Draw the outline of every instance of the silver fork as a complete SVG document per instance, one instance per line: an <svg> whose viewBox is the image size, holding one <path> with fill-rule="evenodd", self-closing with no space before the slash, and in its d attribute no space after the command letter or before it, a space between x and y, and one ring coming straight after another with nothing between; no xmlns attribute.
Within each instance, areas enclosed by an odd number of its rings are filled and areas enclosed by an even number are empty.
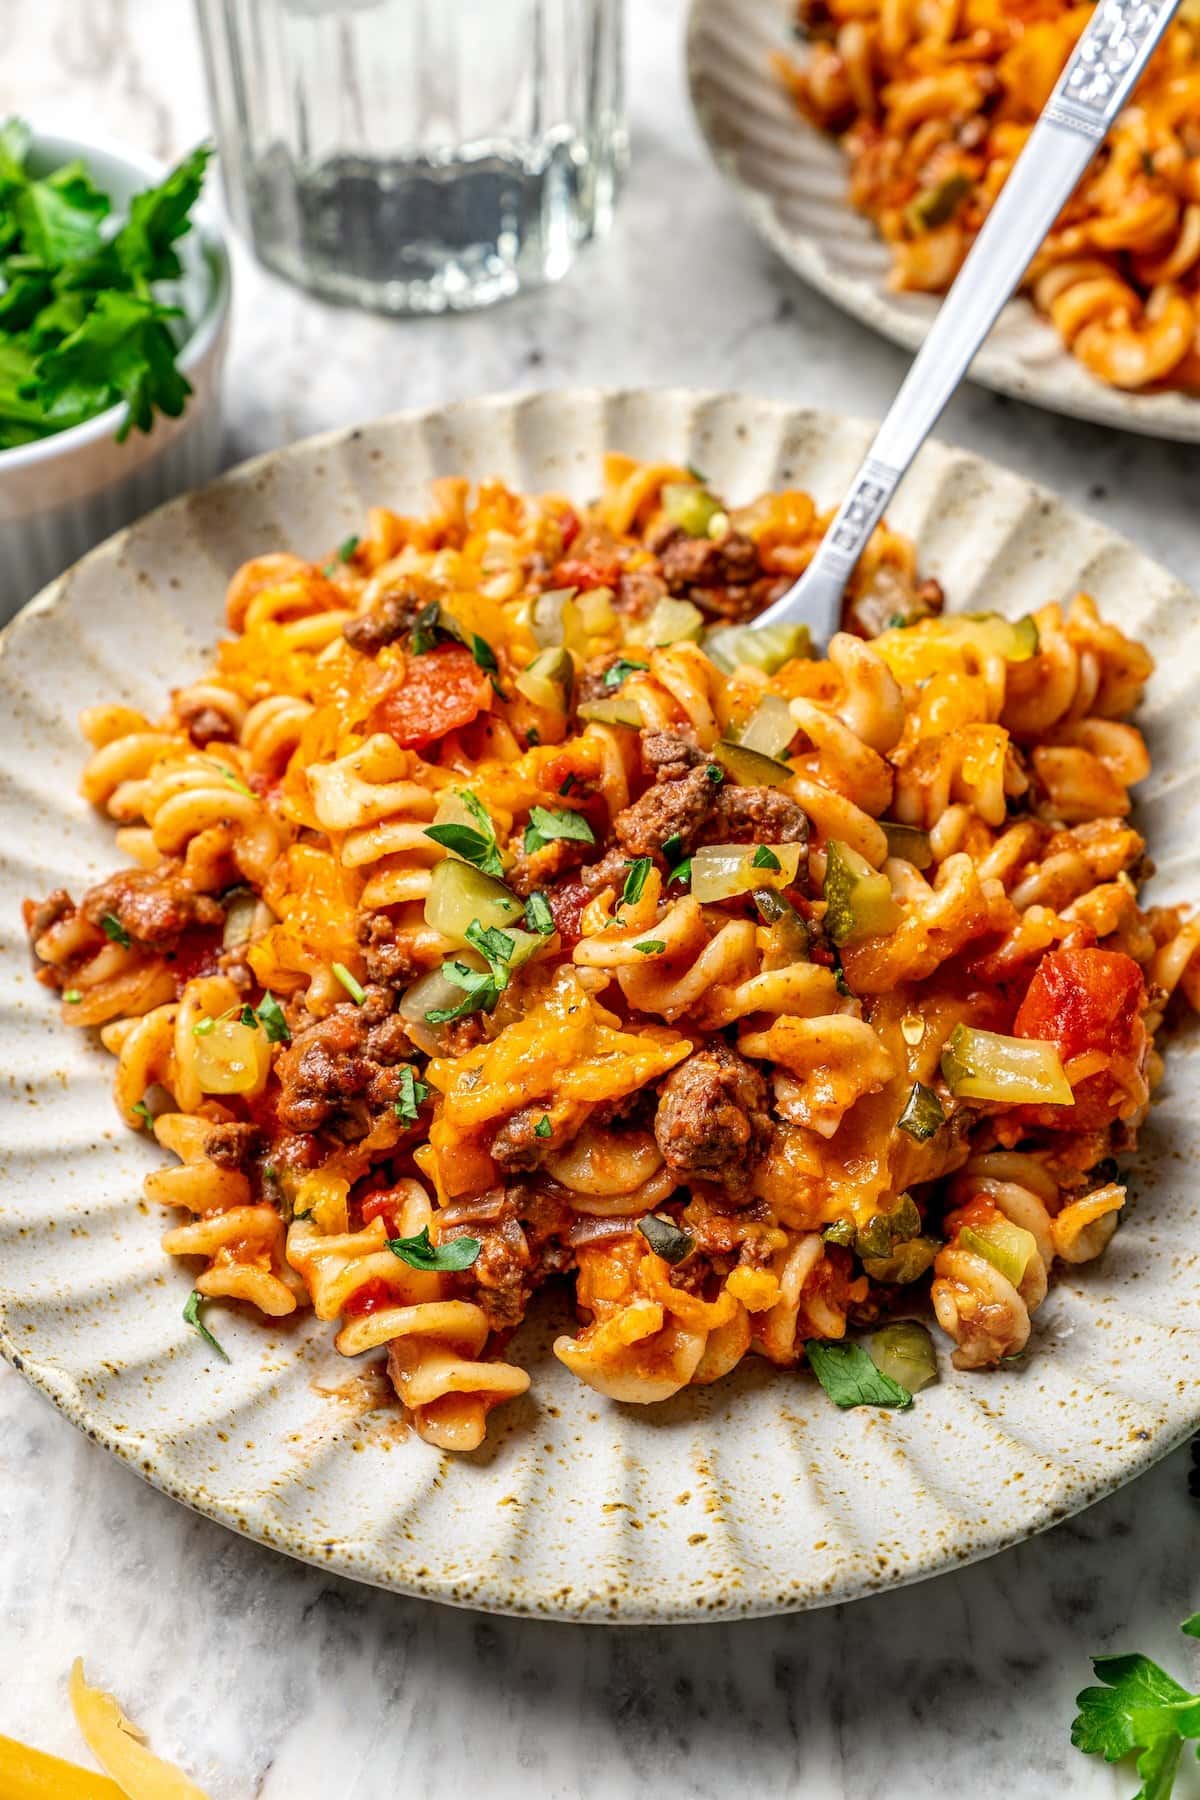
<svg viewBox="0 0 1200 1800"><path fill-rule="evenodd" d="M965 374L973 358L1117 116L1181 0L1101 0L936 317L863 462L807 570L787 592L752 623L761 626L805 621L822 644L839 628L844 587L908 467Z"/></svg>

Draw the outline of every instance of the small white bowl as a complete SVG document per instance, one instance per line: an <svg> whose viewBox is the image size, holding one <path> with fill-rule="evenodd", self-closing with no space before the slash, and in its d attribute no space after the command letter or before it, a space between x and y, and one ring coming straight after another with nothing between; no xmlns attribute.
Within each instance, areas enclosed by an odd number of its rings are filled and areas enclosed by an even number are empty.
<svg viewBox="0 0 1200 1800"><path fill-rule="evenodd" d="M126 410L123 403L54 436L0 452L0 622L88 549L157 504L210 479L220 468L222 444L221 372L226 348L231 280L227 245L202 204L193 211L193 228L177 245L185 273L173 296L185 311L190 330L177 364L194 388L178 420L158 415L148 435L133 429L123 444L114 437ZM81 158L99 187L111 196L115 213L124 214L131 196L162 179L164 165L133 152L35 131L30 156L31 167L43 174L73 159Z"/></svg>

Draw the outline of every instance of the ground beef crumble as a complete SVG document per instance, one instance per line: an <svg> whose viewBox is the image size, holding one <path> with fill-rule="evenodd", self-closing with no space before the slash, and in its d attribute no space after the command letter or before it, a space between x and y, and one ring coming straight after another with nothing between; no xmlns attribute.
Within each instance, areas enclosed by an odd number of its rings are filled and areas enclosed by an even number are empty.
<svg viewBox="0 0 1200 1800"><path fill-rule="evenodd" d="M739 1054L720 1041L693 1053L672 1071L663 1084L655 1120L655 1138L669 1168L683 1180L698 1178L723 1183L732 1196L746 1193L754 1165L768 1143L771 1127L768 1114L766 1085L761 1073Z"/></svg>

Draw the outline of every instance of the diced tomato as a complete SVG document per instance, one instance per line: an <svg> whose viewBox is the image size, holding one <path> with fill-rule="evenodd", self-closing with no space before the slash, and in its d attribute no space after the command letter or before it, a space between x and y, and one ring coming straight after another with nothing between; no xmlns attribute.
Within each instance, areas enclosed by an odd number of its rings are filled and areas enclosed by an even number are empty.
<svg viewBox="0 0 1200 1800"><path fill-rule="evenodd" d="M565 558L556 565L552 573L552 587L557 588L572 587L583 590L605 587L615 587L621 575L621 562L616 556L595 555L586 559L578 558Z"/></svg>
<svg viewBox="0 0 1200 1800"><path fill-rule="evenodd" d="M572 948L581 938L581 916L593 895L582 882L567 880L559 883L547 890L547 897L556 928L562 936L565 948Z"/></svg>
<svg viewBox="0 0 1200 1800"><path fill-rule="evenodd" d="M1040 962L1016 1016L1014 1035L1054 1042L1065 1061L1097 1048L1116 1055L1128 1055L1134 1043L1134 1030L1144 998L1143 979L1138 965L1124 953L1085 948L1047 952Z"/></svg>
<svg viewBox="0 0 1200 1800"><path fill-rule="evenodd" d="M373 1313L398 1304L394 1291L383 1278L374 1278L364 1283L351 1294L344 1303L342 1311L345 1316L359 1316Z"/></svg>
<svg viewBox="0 0 1200 1800"><path fill-rule="evenodd" d="M1091 948L1048 951L1040 962L1016 1016L1013 1034L1055 1043L1065 1064L1088 1052L1103 1051L1109 1063L1073 1083L1074 1107L1036 1109L1038 1122L1073 1131L1100 1129L1131 1111L1131 1080L1135 1089L1146 1044L1146 1034L1139 1015L1146 999L1140 967L1126 954Z"/></svg>
<svg viewBox="0 0 1200 1800"><path fill-rule="evenodd" d="M477 666L468 648L456 643L444 643L422 655L407 660L403 681L386 694L372 713L371 727L388 733L404 748L421 747L453 730L464 728L490 707L492 690L486 674Z"/></svg>
<svg viewBox="0 0 1200 1800"><path fill-rule="evenodd" d="M363 1224L367 1225L376 1217L382 1218L389 1238L396 1238L402 1235L396 1212L397 1199L395 1193L389 1190L383 1190L368 1195L361 1203L361 1215Z"/></svg>
<svg viewBox="0 0 1200 1800"><path fill-rule="evenodd" d="M581 528L581 522L578 516L572 508L564 508L558 515L562 538L562 547L564 551L568 550L578 535Z"/></svg>
<svg viewBox="0 0 1200 1800"><path fill-rule="evenodd" d="M181 994L187 982L197 977L215 974L218 968L218 959L221 948L221 936L218 928L206 926L190 928L182 934L175 950L168 959L171 973L175 981L177 994Z"/></svg>

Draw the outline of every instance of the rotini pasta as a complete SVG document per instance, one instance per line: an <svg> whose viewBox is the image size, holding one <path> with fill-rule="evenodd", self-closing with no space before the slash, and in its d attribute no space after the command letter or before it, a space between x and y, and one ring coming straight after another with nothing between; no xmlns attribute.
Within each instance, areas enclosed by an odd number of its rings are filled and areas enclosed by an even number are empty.
<svg viewBox="0 0 1200 1800"><path fill-rule="evenodd" d="M161 722L113 704L88 712L84 794L112 819L131 866L73 901L62 891L26 908L40 978L114 1056L117 1110L178 1159L146 1180L147 1197L178 1214L162 1243L197 1268L194 1299L239 1302L277 1318L309 1304L347 1357L381 1352L418 1434L444 1450L477 1447L492 1409L529 1388L507 1347L533 1296L550 1279L572 1278L581 1326L555 1344L562 1364L605 1396L644 1404L722 1377L750 1352L791 1369L811 1351L931 1307L964 1370L1022 1353L1056 1267L1100 1254L1126 1199L1114 1156L1131 1148L1162 1065L1154 1041L1173 993L1200 1001L1200 920L1181 909L1139 907L1145 845L1129 818L1129 792L1150 766L1131 712L1152 669L1148 656L1081 595L1019 619L946 616L909 543L881 527L854 578L843 629L818 659L798 629L756 632L746 623L804 568L827 522L807 495L787 491L731 509L691 471L611 457L594 506L442 481L426 520L380 510L324 569L281 554L247 563L228 588L229 637L208 673L176 690Z"/></svg>
<svg viewBox="0 0 1200 1800"><path fill-rule="evenodd" d="M944 293L955 276L1090 16L1091 6L1058 0L799 0L799 24L811 43L802 61L780 54L777 69L803 114L840 138L850 163L852 203L873 220L891 251L894 288ZM1183 7L1125 110L1042 246L1025 280L1029 296L1079 361L1098 379L1124 390L1163 386L1194 390L1200 382L1200 28L1194 8Z"/></svg>

